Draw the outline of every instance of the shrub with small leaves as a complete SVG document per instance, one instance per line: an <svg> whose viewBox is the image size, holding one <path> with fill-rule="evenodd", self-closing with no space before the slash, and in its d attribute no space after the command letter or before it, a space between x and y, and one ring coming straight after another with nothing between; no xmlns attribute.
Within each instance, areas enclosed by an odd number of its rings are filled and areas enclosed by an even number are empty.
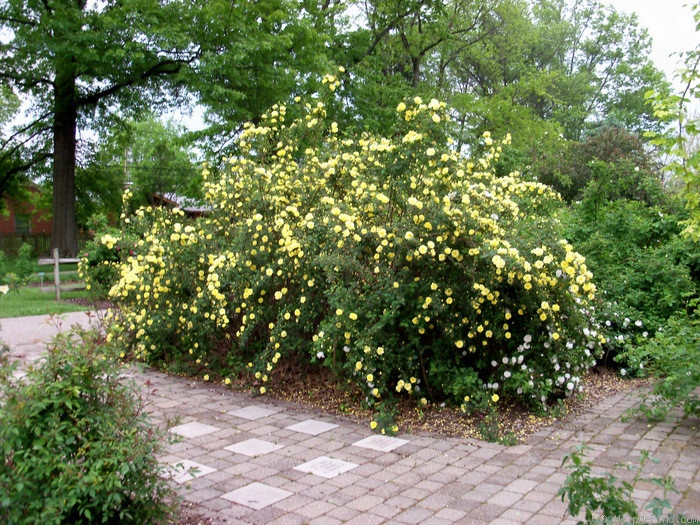
<svg viewBox="0 0 700 525"><path fill-rule="evenodd" d="M161 472L156 455L161 449L165 435L150 424L140 399L134 396L135 384L120 375L120 366L109 349L101 345L93 332L77 331L59 335L50 348L45 360L19 381L13 378L10 367L4 365L0 380L0 422L0 445L3 455L0 465L0 520L4 523L21 523L42 525L87 523L166 523L174 509L173 493L166 481L159 476Z"/></svg>
<svg viewBox="0 0 700 525"><path fill-rule="evenodd" d="M126 232L111 228L106 228L99 236L87 243L78 268L80 277L85 280L87 289L95 296L101 298L108 297L110 289L119 279L119 266L129 255L133 255L132 247L135 241Z"/></svg>
<svg viewBox="0 0 700 525"><path fill-rule="evenodd" d="M124 226L138 238L134 254L120 265L120 278L109 293L122 309L112 335L131 347L135 355L154 363L187 360L194 371L214 362L220 368L200 372L226 377L225 360L213 361L222 348L246 365L262 394L267 391L272 371L283 357L329 366L341 382L351 381L364 392L366 404L378 408L398 395L461 405L467 397L479 403L495 394L516 397L536 406L579 390L581 376L593 364L605 337L590 320L596 287L583 257L561 236L558 223L551 215L561 201L547 186L522 180L517 172L498 178L492 167L505 142L483 135L484 158L466 159L448 138L449 112L444 103L415 98L397 106L398 132L391 138L367 135L343 136L336 123L328 121L322 101L273 107L257 125L247 124L239 139L240 152L219 176L205 171L205 190L212 215L190 222L178 211L141 209Z"/></svg>

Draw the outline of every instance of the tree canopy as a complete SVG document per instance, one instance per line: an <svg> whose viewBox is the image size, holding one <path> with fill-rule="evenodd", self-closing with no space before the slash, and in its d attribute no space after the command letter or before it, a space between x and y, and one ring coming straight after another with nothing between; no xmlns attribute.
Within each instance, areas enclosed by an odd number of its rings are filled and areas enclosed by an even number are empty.
<svg viewBox="0 0 700 525"><path fill-rule="evenodd" d="M344 129L392 134L394 108L403 100L415 96L445 100L453 109L451 131L461 147L477 148L484 130L503 136L510 131L518 154L535 160L559 148L558 139L583 141L591 128L610 121L633 133L655 127L643 95L650 88L666 93L665 79L649 60L650 38L634 16L622 14L596 0L383 0L322 2L282 0L229 2L222 0L126 0L122 1L68 0L0 0L0 74L4 87L32 102L23 124L4 139L0 151L2 173L50 174L53 189L54 245L69 254L77 250L75 168L88 135L104 130L116 119L140 118L145 110L159 113L201 105L206 129L191 136L215 161L236 152L235 140L246 121L257 123L272 104L315 92L324 71L344 65L338 89L342 97L327 109Z"/></svg>

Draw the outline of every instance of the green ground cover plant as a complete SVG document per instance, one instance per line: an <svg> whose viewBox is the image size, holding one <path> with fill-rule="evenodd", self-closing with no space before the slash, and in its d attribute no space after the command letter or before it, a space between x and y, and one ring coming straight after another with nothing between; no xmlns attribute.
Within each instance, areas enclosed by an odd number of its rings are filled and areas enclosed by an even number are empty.
<svg viewBox="0 0 700 525"><path fill-rule="evenodd" d="M133 382L121 376L122 369L111 348L91 331L74 331L60 334L53 342L44 360L20 381L12 377L13 367L3 363L0 379L0 421L0 446L3 456L0 466L0 520L4 523L48 524L103 523L166 523L174 508L173 492L162 477L157 455L165 441L164 433L151 425Z"/></svg>
<svg viewBox="0 0 700 525"><path fill-rule="evenodd" d="M115 262L102 255L119 277L108 294L121 307L109 337L127 347L132 355L153 364L186 368L208 380L244 371L252 375L260 393L266 392L270 375L281 358L298 359L330 367L341 382L351 381L366 394L365 403L378 408L397 395L415 396L417 403L449 401L467 411L481 410L505 395L541 408L553 398L578 391L580 378L601 353L605 339L593 312L596 286L582 256L564 238L551 212L561 205L558 196L545 185L522 180L517 172L498 178L491 167L503 147L486 132L483 137L484 157L465 159L447 137L449 114L443 103L415 98L397 106L398 130L394 137L342 136L336 123L328 121L322 100L273 107L258 125L247 125L239 140L240 155L230 159L222 173L205 172L205 191L212 214L196 221L187 220L180 211L146 208L123 218L123 232L96 236L106 250L120 249ZM332 90L339 81L330 75L324 80ZM89 260L82 266L90 284Z"/></svg>

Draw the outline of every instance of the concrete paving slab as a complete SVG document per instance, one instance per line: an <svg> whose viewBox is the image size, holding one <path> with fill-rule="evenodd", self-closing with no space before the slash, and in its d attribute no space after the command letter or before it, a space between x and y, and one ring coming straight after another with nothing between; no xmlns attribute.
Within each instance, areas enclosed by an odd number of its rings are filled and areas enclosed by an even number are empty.
<svg viewBox="0 0 700 525"><path fill-rule="evenodd" d="M283 448L285 447L282 445L263 440L253 438L235 444L224 447L225 450L251 457L255 457L267 454Z"/></svg>
<svg viewBox="0 0 700 525"><path fill-rule="evenodd" d="M254 482L241 488L222 495L222 498L231 502L258 510L265 508L293 495L293 493L288 491L267 485L258 482Z"/></svg>
<svg viewBox="0 0 700 525"><path fill-rule="evenodd" d="M178 461L171 463L170 468L165 474L166 478L170 479L176 483L181 484L217 471L217 469L191 460L183 459L185 460Z"/></svg>
<svg viewBox="0 0 700 525"><path fill-rule="evenodd" d="M194 421L192 422L176 426L171 428L170 432L186 438L194 438L206 435L220 430L220 428Z"/></svg>
<svg viewBox="0 0 700 525"><path fill-rule="evenodd" d="M228 414L241 418L249 420L255 420L270 416L280 411L263 407L250 405L236 410L228 412Z"/></svg>
<svg viewBox="0 0 700 525"><path fill-rule="evenodd" d="M284 428L286 429L305 434L316 436L339 427L339 425L331 423L310 419Z"/></svg>
<svg viewBox="0 0 700 525"><path fill-rule="evenodd" d="M329 479L356 468L358 464L345 461L324 456L322 456L293 468L295 470L312 474Z"/></svg>
<svg viewBox="0 0 700 525"><path fill-rule="evenodd" d="M377 434L377 435L370 436L354 443L353 446L384 452L389 452L406 444L409 443L409 440L382 435Z"/></svg>

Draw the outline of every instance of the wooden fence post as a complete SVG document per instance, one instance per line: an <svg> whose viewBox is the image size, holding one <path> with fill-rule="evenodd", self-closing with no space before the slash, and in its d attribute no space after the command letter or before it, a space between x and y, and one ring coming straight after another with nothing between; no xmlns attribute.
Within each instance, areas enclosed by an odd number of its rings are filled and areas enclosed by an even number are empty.
<svg viewBox="0 0 700 525"><path fill-rule="evenodd" d="M59 256L59 252L58 248L54 248L53 252L54 260L54 281L55 285L56 301L60 301L60 273Z"/></svg>

